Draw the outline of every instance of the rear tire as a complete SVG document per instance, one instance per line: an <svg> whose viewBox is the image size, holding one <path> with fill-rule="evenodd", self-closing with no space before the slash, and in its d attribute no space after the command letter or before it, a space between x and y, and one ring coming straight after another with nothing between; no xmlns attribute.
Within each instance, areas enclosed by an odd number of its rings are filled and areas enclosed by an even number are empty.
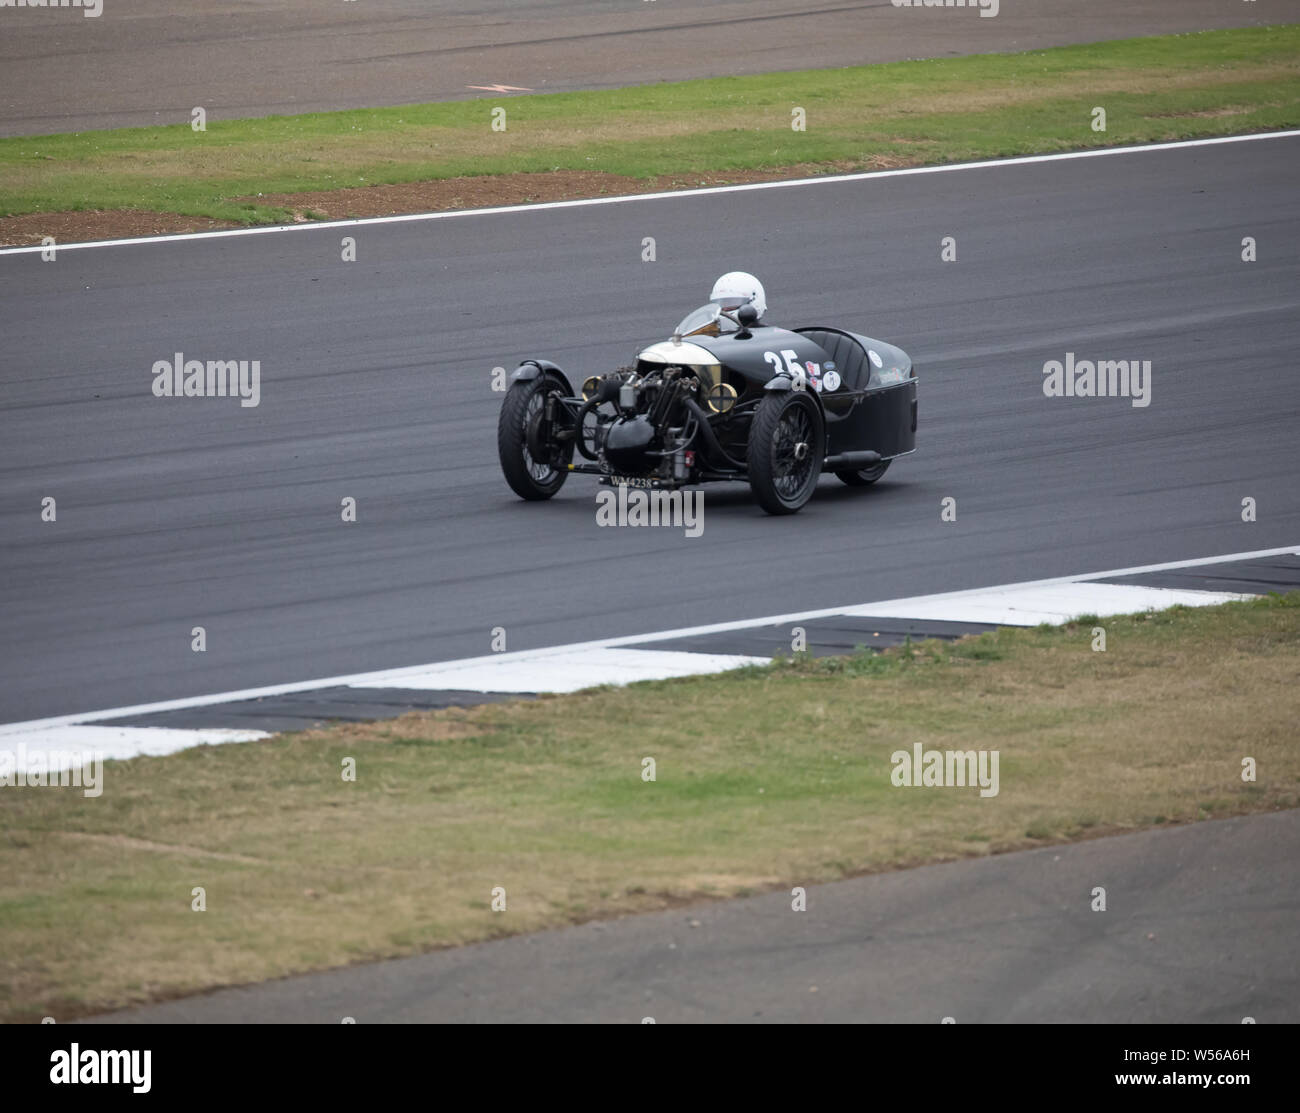
<svg viewBox="0 0 1300 1113"><path fill-rule="evenodd" d="M835 471L837 478L847 485L855 487L860 487L872 485L884 475L888 468L891 461L885 460L868 468L855 471Z"/></svg>
<svg viewBox="0 0 1300 1113"><path fill-rule="evenodd" d="M551 460L535 460L528 448L530 429L541 419L547 394L564 394L564 385L557 379L548 375L512 383L503 401L498 423L498 451L503 473L511 489L522 498L529 501L550 499L564 484L573 452L573 441L550 445L554 453Z"/></svg>
<svg viewBox="0 0 1300 1113"><path fill-rule="evenodd" d="M767 513L776 515L795 514L811 497L820 477L824 452L824 432L821 412L815 400L803 390L767 393L759 403L750 430L748 453L749 481L756 500Z"/></svg>

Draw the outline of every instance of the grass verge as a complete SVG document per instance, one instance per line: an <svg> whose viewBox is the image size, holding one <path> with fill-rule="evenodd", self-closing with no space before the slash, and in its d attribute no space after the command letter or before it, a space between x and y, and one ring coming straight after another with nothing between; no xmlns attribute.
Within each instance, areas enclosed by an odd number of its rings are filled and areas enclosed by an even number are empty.
<svg viewBox="0 0 1300 1113"><path fill-rule="evenodd" d="M1247 602L1104 620L1108 648L1094 653L1091 624L997 632L950 645L931 641L878 655L785 662L724 674L440 712L109 764L101 797L87 800L78 790L0 790L0 1019L67 1018L130 1003L670 905L1147 827L1300 805L1299 592ZM974 788L894 788L889 756L920 742L928 749L997 749L1001 791L986 799ZM507 911L489 909L494 886L506 889ZM206 891L206 912L191 910L193 888ZM1247 756L1257 762L1257 781L1242 781ZM646 756L656 761L656 780L641 779ZM341 776L346 758L355 759L356 781Z"/></svg>
<svg viewBox="0 0 1300 1113"><path fill-rule="evenodd" d="M686 186L798 166L836 171L988 158L1292 127L1300 123L1300 24L1113 41L1014 54L985 55L642 86L610 91L541 95L242 120L210 120L204 133L178 125L0 140L0 215L112 210L162 213L232 223L267 223L323 215L318 193L350 190L350 202L329 215L376 215L372 187L521 174L519 202L538 192L537 174L583 174ZM381 211L414 211L420 196L383 198ZM492 108L506 109L505 131L492 130ZM1106 131L1093 131L1094 107L1106 109ZM806 112L806 131L792 130L792 112ZM475 204L473 188L454 191L462 203ZM593 193L611 191L604 181L590 185Z"/></svg>

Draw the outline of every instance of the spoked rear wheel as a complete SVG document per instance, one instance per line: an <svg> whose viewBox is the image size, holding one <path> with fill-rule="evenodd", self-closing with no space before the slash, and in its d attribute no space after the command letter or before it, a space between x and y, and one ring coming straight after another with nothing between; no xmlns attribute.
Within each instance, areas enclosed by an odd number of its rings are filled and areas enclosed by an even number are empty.
<svg viewBox="0 0 1300 1113"><path fill-rule="evenodd" d="M541 435L547 394L563 394L563 384L553 376L543 375L535 379L516 382L509 389L503 402L498 425L498 450L503 473L511 489L523 499L534 501L551 498L561 488L568 476L568 465L573 455L573 441L556 442Z"/></svg>
<svg viewBox="0 0 1300 1113"><path fill-rule="evenodd" d="M756 499L766 512L775 515L796 513L811 497L821 472L824 449L823 421L819 407L812 397L802 390L768 393L759 404L750 431L748 454L749 481Z"/></svg>

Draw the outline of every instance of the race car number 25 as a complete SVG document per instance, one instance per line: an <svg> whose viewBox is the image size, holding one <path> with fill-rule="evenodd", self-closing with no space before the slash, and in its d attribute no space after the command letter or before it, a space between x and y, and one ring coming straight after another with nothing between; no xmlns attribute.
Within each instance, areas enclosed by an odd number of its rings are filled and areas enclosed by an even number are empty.
<svg viewBox="0 0 1300 1113"><path fill-rule="evenodd" d="M769 350L764 352L764 360L771 364L777 374L788 374L792 379L796 389L806 389L810 384L815 391L822 391L822 370L819 364L813 362L801 363L797 352L791 349L785 349L778 352ZM832 389L838 384L838 377Z"/></svg>
<svg viewBox="0 0 1300 1113"><path fill-rule="evenodd" d="M790 348L779 353L769 350L764 352L764 360L772 364L777 374L787 373L797 380L805 375L803 367L799 360L798 353Z"/></svg>
<svg viewBox="0 0 1300 1113"><path fill-rule="evenodd" d="M800 364L800 354L792 348L781 348L780 352L764 351L763 356L774 368L777 374L786 374L794 380L794 390L807 390L811 386L815 391L840 389L840 372L830 371L822 374L822 365L810 360ZM827 364L828 369L834 364Z"/></svg>

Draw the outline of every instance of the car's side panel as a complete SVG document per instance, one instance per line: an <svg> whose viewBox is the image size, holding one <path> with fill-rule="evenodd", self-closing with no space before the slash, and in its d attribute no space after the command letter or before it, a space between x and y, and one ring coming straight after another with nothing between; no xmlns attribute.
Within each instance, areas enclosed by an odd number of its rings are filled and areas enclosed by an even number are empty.
<svg viewBox="0 0 1300 1113"><path fill-rule="evenodd" d="M916 421L916 379L908 379L893 385L867 391L842 400L824 397L827 419L827 453L832 454L869 450L877 452L886 459L913 451L915 447Z"/></svg>
<svg viewBox="0 0 1300 1113"><path fill-rule="evenodd" d="M870 337L827 326L808 326L806 331L837 358L835 365L842 373L842 381L834 391L823 390L821 396L826 416L828 455L873 450L888 459L914 450L916 425L916 385L910 357L898 347Z"/></svg>

